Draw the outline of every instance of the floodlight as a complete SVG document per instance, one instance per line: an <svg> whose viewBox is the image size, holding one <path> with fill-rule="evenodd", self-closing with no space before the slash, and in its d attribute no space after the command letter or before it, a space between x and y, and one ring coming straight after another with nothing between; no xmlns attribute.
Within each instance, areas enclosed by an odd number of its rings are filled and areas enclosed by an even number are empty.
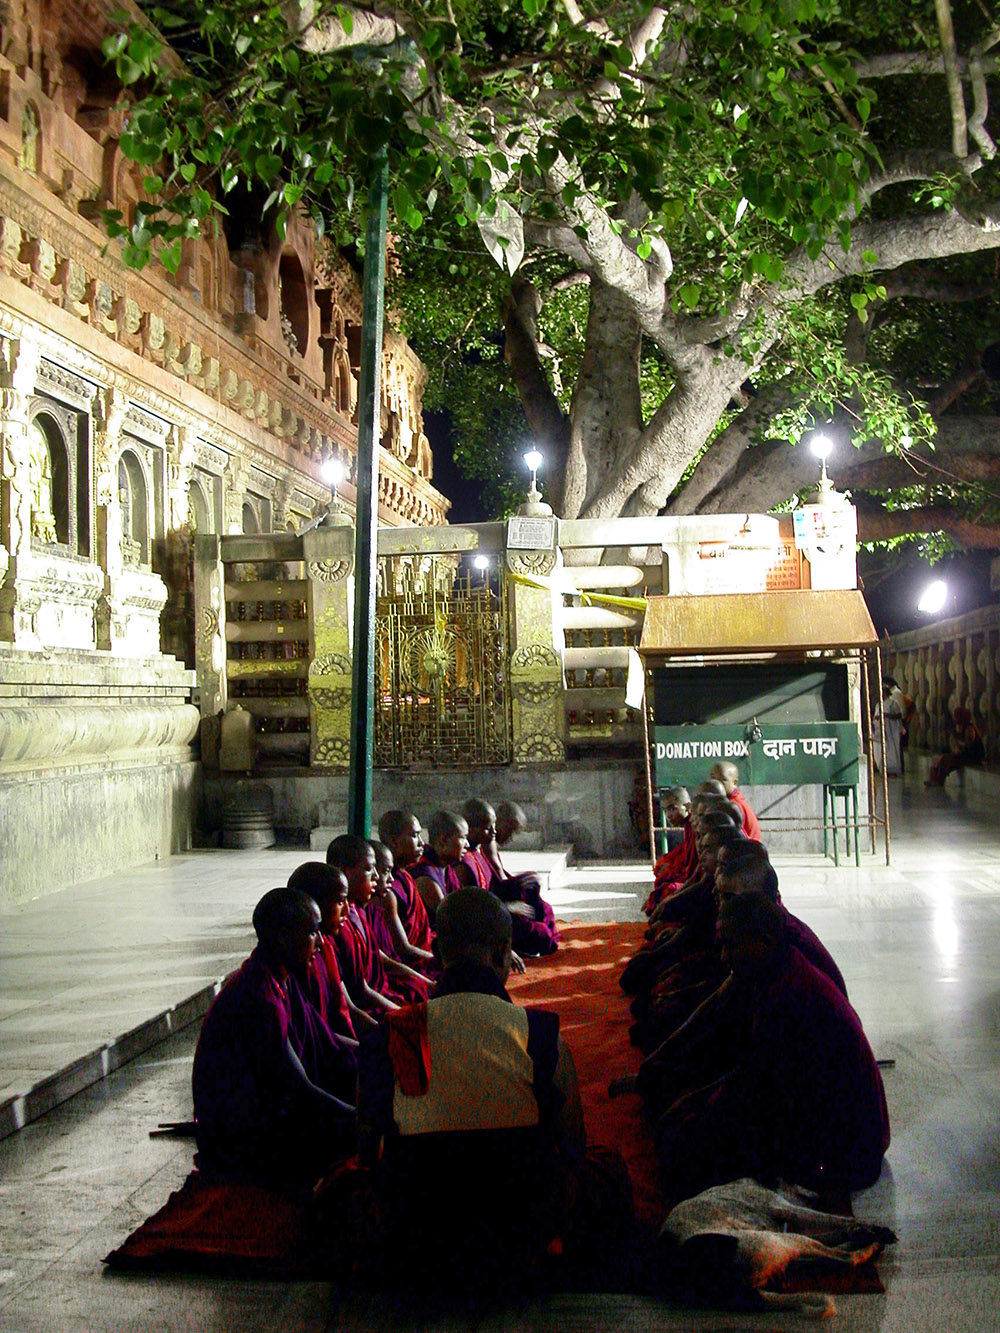
<svg viewBox="0 0 1000 1333"><path fill-rule="evenodd" d="M935 580L926 587L920 598L917 608L920 612L927 614L935 614L943 608L948 596L948 586L943 580Z"/></svg>
<svg viewBox="0 0 1000 1333"><path fill-rule="evenodd" d="M479 571L484 571L488 569L490 565L490 560L486 555L480 554L474 558L473 563L474 567Z"/></svg>
<svg viewBox="0 0 1000 1333"><path fill-rule="evenodd" d="M810 441L810 448L814 455L821 460L824 464L833 449L833 441L826 435L820 432L813 435Z"/></svg>
<svg viewBox="0 0 1000 1333"><path fill-rule="evenodd" d="M338 457L330 457L323 462L321 469L321 477L334 493L345 478L345 467Z"/></svg>

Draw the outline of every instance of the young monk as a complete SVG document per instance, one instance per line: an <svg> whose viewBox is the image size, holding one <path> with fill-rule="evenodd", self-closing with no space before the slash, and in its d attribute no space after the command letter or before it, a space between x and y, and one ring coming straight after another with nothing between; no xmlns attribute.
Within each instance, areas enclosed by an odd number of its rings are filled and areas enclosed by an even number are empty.
<svg viewBox="0 0 1000 1333"><path fill-rule="evenodd" d="M503 847L508 845L514 836L523 831L527 826L527 817L522 807L514 802L503 800L498 803L496 813L496 839L498 846Z"/></svg>
<svg viewBox="0 0 1000 1333"><path fill-rule="evenodd" d="M469 826L469 848L463 859L472 872L479 887L487 889L507 905L513 919L513 942L515 950L523 956L547 956L558 949L558 933L552 908L542 899L538 878L530 873L513 876L508 875L501 862L496 840L496 814L486 801L474 798L463 805L463 815Z"/></svg>
<svg viewBox="0 0 1000 1333"><path fill-rule="evenodd" d="M431 982L427 975L410 965L411 948L400 921L397 899L391 887L394 866L392 854L388 847L379 841L372 841L371 846L375 856L377 881L374 895L365 910L373 941L377 947L393 991L406 1003L418 1003L426 1000Z"/></svg>
<svg viewBox="0 0 1000 1333"><path fill-rule="evenodd" d="M711 1185L742 1177L777 1178L816 1190L825 1203L843 1209L846 1196L877 1181L889 1139L889 1121L880 1072L857 1015L830 980L813 967L791 945L780 907L760 894L742 894L727 900L720 909L718 931L723 957L735 977L750 1021L744 1054L739 1064L714 1084L677 1100L660 1122L658 1150L668 1194L674 1199L689 1197Z"/></svg>
<svg viewBox="0 0 1000 1333"><path fill-rule="evenodd" d="M353 1037L377 1026L376 1020L354 1004L343 981L335 945L349 911L347 879L340 869L322 862L306 862L295 870L289 878L288 886L308 894L316 903L321 913L321 931L314 963L315 985L326 997L318 1003L327 1011L332 1028L343 1035Z"/></svg>
<svg viewBox="0 0 1000 1333"><path fill-rule="evenodd" d="M654 867L654 886L642 908L648 917L662 898L678 890L694 871L696 859L695 833L691 817L691 799L686 787L672 787L667 790L663 799L663 816L670 827L683 829L683 838L680 844L659 857Z"/></svg>
<svg viewBox="0 0 1000 1333"><path fill-rule="evenodd" d="M238 971L228 979L205 1016L194 1059L192 1081L198 1150L196 1165L203 1172L286 1190L316 1180L336 1158L348 1156L357 1143L353 1091L357 1065L353 1051L320 1027L304 1030L289 998L289 980L293 975L306 979L316 948L321 918L316 904L302 892L284 887L265 893L252 914L258 946Z"/></svg>
<svg viewBox="0 0 1000 1333"><path fill-rule="evenodd" d="M714 764L711 773L712 777L721 783L727 797L740 807L743 812L743 834L752 841L761 841L761 833L759 821L738 787L739 771L736 765L730 761L724 761Z"/></svg>
<svg viewBox="0 0 1000 1333"><path fill-rule="evenodd" d="M379 837L392 853L394 865L391 885L399 906L399 917L411 951L403 958L419 971L435 967L431 950L433 934L426 909L418 892L412 871L423 854L423 841L420 820L411 812L395 809L384 813L378 824Z"/></svg>
<svg viewBox="0 0 1000 1333"><path fill-rule="evenodd" d="M558 1015L512 1004L504 986L511 968L511 916L493 895L468 887L449 894L438 907L436 944L443 967L437 995L425 1005L399 1012L362 1046L359 1068L363 1158L377 1164L380 1198L394 1270L402 1262L428 1281L428 1244L447 1258L446 1281L508 1286L557 1237L566 1237L572 1219L566 1209L586 1193L569 1183L583 1166L584 1127L573 1060L559 1033ZM602 1218L606 1228L614 1211L609 1207Z"/></svg>
<svg viewBox="0 0 1000 1333"><path fill-rule="evenodd" d="M400 1000L387 979L383 963L364 912L375 891L377 876L374 853L368 841L346 833L334 839L328 847L327 862L342 870L348 882L348 913L335 940L335 945L342 976L350 997L356 1006L380 1020L399 1006Z"/></svg>
<svg viewBox="0 0 1000 1333"><path fill-rule="evenodd" d="M438 907L447 895L465 885L461 864L468 847L468 825L463 817L447 810L439 810L432 815L428 827L429 845L424 847L421 857L414 865L411 874L432 926Z"/></svg>

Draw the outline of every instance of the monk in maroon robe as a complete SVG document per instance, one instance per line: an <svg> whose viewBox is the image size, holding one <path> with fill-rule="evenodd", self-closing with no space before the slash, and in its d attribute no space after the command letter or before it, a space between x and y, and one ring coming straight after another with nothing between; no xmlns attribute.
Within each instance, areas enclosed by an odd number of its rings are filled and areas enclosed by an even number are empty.
<svg viewBox="0 0 1000 1333"><path fill-rule="evenodd" d="M397 809L388 811L380 818L378 826L380 839L392 852L394 867L391 887L397 899L401 924L412 949L420 952L420 963L415 957L406 959L420 971L422 966L429 969L434 967L432 952L433 933L427 911L417 890L413 870L423 854L423 842L420 821L410 812Z"/></svg>
<svg viewBox="0 0 1000 1333"><path fill-rule="evenodd" d="M432 981L427 974L410 965L411 957L415 964L421 961L410 945L402 926L397 899L391 887L394 866L392 854L386 844L376 841L371 843L376 862L377 881L374 895L364 910L373 941L379 952L390 984L403 1003L419 1003L427 1000Z"/></svg>
<svg viewBox="0 0 1000 1333"><path fill-rule="evenodd" d="M668 1196L682 1199L715 1184L745 1176L789 1181L815 1190L825 1202L843 1207L846 1195L876 1183L890 1138L889 1121L881 1075L857 1015L834 984L792 948L779 906L762 895L741 893L720 907L719 937L724 959L732 969L749 1020L745 1047L739 1062L712 1085L694 1091L676 1101L658 1123L658 1150Z"/></svg>
<svg viewBox="0 0 1000 1333"><path fill-rule="evenodd" d="M194 1059L192 1081L198 1152L195 1165L205 1173L287 1189L318 1178L336 1158L349 1155L356 1143L353 1088L356 1076L355 1045L336 1038L308 1002L308 972L315 954L320 918L316 903L296 889L272 889L256 906L253 921L259 944L241 968L227 980L205 1017Z"/></svg>
<svg viewBox="0 0 1000 1333"><path fill-rule="evenodd" d="M342 978L353 1004L379 1019L409 1000L393 988L364 910L373 897L378 882L374 851L368 841L346 833L332 841L327 852L327 861L342 870L348 882L348 911L335 942Z"/></svg>
<svg viewBox="0 0 1000 1333"><path fill-rule="evenodd" d="M463 873L462 860L468 848L468 826L464 818L445 809L433 813L428 826L429 844L424 847L420 860L413 866L412 875L432 925L438 907L448 894L468 885L468 871Z"/></svg>
<svg viewBox="0 0 1000 1333"><path fill-rule="evenodd" d="M469 828L469 849L463 859L475 878L477 885L490 891L506 905L512 916L513 944L516 953L527 956L547 956L558 949L558 933L552 908L542 897L538 878L530 873L509 876L502 864L497 843L495 811L487 802L471 798L462 809Z"/></svg>
<svg viewBox="0 0 1000 1333"><path fill-rule="evenodd" d="M306 893L316 902L321 914L321 930L311 978L313 989L320 994L314 1001L323 1011L332 1029L344 1036L355 1038L359 1033L376 1026L375 1020L353 1003L342 978L335 943L349 912L347 879L339 868L320 862L306 862L298 867L289 878L289 885Z"/></svg>

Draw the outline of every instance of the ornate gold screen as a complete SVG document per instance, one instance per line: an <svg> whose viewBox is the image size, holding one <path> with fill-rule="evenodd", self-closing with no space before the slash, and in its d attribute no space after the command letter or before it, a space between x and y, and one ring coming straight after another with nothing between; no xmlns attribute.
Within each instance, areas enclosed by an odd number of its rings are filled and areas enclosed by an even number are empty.
<svg viewBox="0 0 1000 1333"><path fill-rule="evenodd" d="M511 731L508 680L508 627L506 599L502 576L456 575L455 557L391 557L380 560L377 612L377 668L375 714L375 764L382 767L472 766L509 763L511 758Z"/></svg>

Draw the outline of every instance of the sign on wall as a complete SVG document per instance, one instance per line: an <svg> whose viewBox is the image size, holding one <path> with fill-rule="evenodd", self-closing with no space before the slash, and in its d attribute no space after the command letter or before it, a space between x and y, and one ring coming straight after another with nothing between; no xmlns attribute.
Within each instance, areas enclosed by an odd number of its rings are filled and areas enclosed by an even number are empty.
<svg viewBox="0 0 1000 1333"><path fill-rule="evenodd" d="M740 785L857 785L859 778L859 751L857 726L851 722L759 724L760 739L755 739L751 723L697 726L655 726L653 737L653 754L657 788L679 785L693 788L709 777L712 765L723 760L734 762L740 770Z"/></svg>

